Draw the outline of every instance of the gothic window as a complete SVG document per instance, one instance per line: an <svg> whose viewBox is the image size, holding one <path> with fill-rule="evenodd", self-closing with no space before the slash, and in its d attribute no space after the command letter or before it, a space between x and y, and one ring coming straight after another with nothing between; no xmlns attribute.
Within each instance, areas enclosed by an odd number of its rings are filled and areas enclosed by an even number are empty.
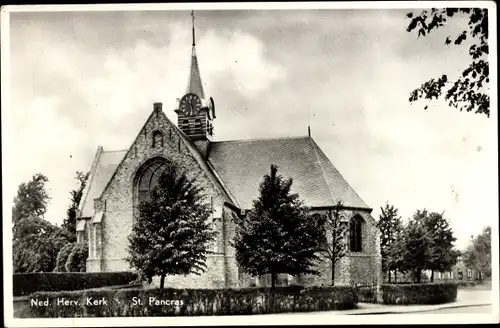
<svg viewBox="0 0 500 328"><path fill-rule="evenodd" d="M362 219L361 217L357 215L350 220L350 251L353 252L361 252L362 250Z"/></svg>
<svg viewBox="0 0 500 328"><path fill-rule="evenodd" d="M146 168L140 172L140 176L137 183L138 197L138 202L139 204L149 199L150 194L153 189L157 186L159 177L164 171L167 165L166 161L162 160L154 160L146 166Z"/></svg>
<svg viewBox="0 0 500 328"><path fill-rule="evenodd" d="M152 148L159 148L163 147L163 135L160 131L156 131L153 133L152 140Z"/></svg>

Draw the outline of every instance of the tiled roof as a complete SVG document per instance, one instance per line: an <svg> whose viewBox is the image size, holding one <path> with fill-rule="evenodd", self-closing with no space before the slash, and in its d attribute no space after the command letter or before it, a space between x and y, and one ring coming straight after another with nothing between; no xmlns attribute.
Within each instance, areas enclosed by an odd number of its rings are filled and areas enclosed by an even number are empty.
<svg viewBox="0 0 500 328"><path fill-rule="evenodd" d="M85 199L83 199L84 203L80 217L92 217L94 214L94 199L100 197L101 194L104 188L113 174L118 165L126 154L126 150L121 150L119 151L105 151L101 152L97 160L94 174L89 177L89 188L87 194L84 193Z"/></svg>
<svg viewBox="0 0 500 328"><path fill-rule="evenodd" d="M297 193L307 206L317 207L332 206L341 199L346 207L369 208L349 185L314 141L311 137L295 137L293 138L259 139L215 142L211 143L208 159L218 178L236 202L238 207L249 210L259 195L259 186L265 174L269 173L271 164L278 165L278 174L286 178L292 178L293 182L291 192ZM81 217L91 218L94 214L93 200L99 197L126 153L125 149L120 151L98 151L94 172L90 176L88 191L84 191L84 196Z"/></svg>
<svg viewBox="0 0 500 328"><path fill-rule="evenodd" d="M271 164L278 165L278 174L286 178L292 178L293 182L291 192L297 193L307 206L317 207L332 206L339 200L343 200L344 206L363 208L369 208L344 179L317 145L311 137L295 137L291 138L265 139L215 142L211 144L210 153L208 159L223 182L237 202L239 207L245 209L250 209L259 195L259 187L264 175L269 173Z"/></svg>

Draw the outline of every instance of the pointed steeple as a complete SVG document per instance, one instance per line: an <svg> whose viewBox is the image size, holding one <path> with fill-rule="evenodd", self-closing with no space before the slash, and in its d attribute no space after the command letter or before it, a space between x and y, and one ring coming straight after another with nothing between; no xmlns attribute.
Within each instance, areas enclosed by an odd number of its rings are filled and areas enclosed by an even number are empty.
<svg viewBox="0 0 500 328"><path fill-rule="evenodd" d="M187 87L186 93L192 93L197 94L200 98L205 99L205 95L199 69L198 62L196 54L195 33L195 28L194 23L195 19L194 15L194 11L191 12L192 20L192 49L190 70Z"/></svg>

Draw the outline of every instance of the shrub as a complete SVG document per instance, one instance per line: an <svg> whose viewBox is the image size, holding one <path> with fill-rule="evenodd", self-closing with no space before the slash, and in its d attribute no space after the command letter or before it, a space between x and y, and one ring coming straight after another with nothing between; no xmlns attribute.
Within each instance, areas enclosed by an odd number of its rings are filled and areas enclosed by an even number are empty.
<svg viewBox="0 0 500 328"><path fill-rule="evenodd" d="M291 287L278 287L273 290L268 288L222 289L131 289L109 290L88 290L68 292L38 292L32 295L32 299L49 299L49 306L30 307L30 312L22 315L28 317L96 317L139 316L188 316L211 315L234 315L257 314L287 312L302 312L328 310L336 310L354 308L357 303L357 296L356 289L349 286L321 287L307 288L295 286ZM89 306L85 303L88 297L107 300L106 306ZM57 306L57 299L64 298L79 301L77 306ZM158 304L154 300L164 300L163 304ZM140 299L141 305L136 301Z"/></svg>
<svg viewBox="0 0 500 328"><path fill-rule="evenodd" d="M67 260L75 245L75 243L66 243L68 244L64 245L58 253L56 260L56 266L54 270L54 272L66 272L66 264Z"/></svg>
<svg viewBox="0 0 500 328"><path fill-rule="evenodd" d="M130 272L95 272L91 273L77 272L51 272L49 273L22 273L13 275L13 288L14 296L20 296L29 295L38 291L71 291L75 290L127 284L137 278L137 274Z"/></svg>
<svg viewBox="0 0 500 328"><path fill-rule="evenodd" d="M359 287L357 290L359 302L372 303L376 303L378 302L377 297L377 291L376 287Z"/></svg>
<svg viewBox="0 0 500 328"><path fill-rule="evenodd" d="M457 296L457 283L425 283L421 284L381 284L383 302L386 304L440 304L454 301Z"/></svg>
<svg viewBox="0 0 500 328"><path fill-rule="evenodd" d="M458 286L461 287L474 287L476 286L476 282L474 281L462 281L458 283Z"/></svg>
<svg viewBox="0 0 500 328"><path fill-rule="evenodd" d="M67 272L86 272L86 261L88 257L88 244L86 243L84 244L76 244L69 255L65 267Z"/></svg>

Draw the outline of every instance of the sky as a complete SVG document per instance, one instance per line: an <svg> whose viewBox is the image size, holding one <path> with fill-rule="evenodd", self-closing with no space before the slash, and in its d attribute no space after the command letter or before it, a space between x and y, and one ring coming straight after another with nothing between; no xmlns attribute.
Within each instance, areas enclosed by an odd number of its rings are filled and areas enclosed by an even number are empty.
<svg viewBox="0 0 500 328"><path fill-rule="evenodd" d="M406 30L408 9L320 9L316 10L195 10L198 60L206 92L215 99L216 108L215 139L221 140L295 136L306 136L309 124L312 136L344 177L373 210L372 215L376 220L386 202L396 206L404 220L420 209L445 213L458 240L457 247L464 248L474 234L498 220L497 121L495 108L491 118L450 108L443 101L408 103L409 93L424 82L443 73L452 78L468 65L467 43L460 46L445 46L444 39L461 31L468 21L459 17L444 28L421 39ZM89 170L99 144L106 150L128 149L153 108L153 102L161 102L168 117L176 123L175 100L184 94L187 82L191 47L191 19L189 10L129 11L23 12L10 14L10 107L2 111L4 150L4 192L10 205L20 183L29 181L38 171L48 177L47 189L51 197L45 219L61 225L70 202L70 191L76 187L75 172Z"/></svg>

